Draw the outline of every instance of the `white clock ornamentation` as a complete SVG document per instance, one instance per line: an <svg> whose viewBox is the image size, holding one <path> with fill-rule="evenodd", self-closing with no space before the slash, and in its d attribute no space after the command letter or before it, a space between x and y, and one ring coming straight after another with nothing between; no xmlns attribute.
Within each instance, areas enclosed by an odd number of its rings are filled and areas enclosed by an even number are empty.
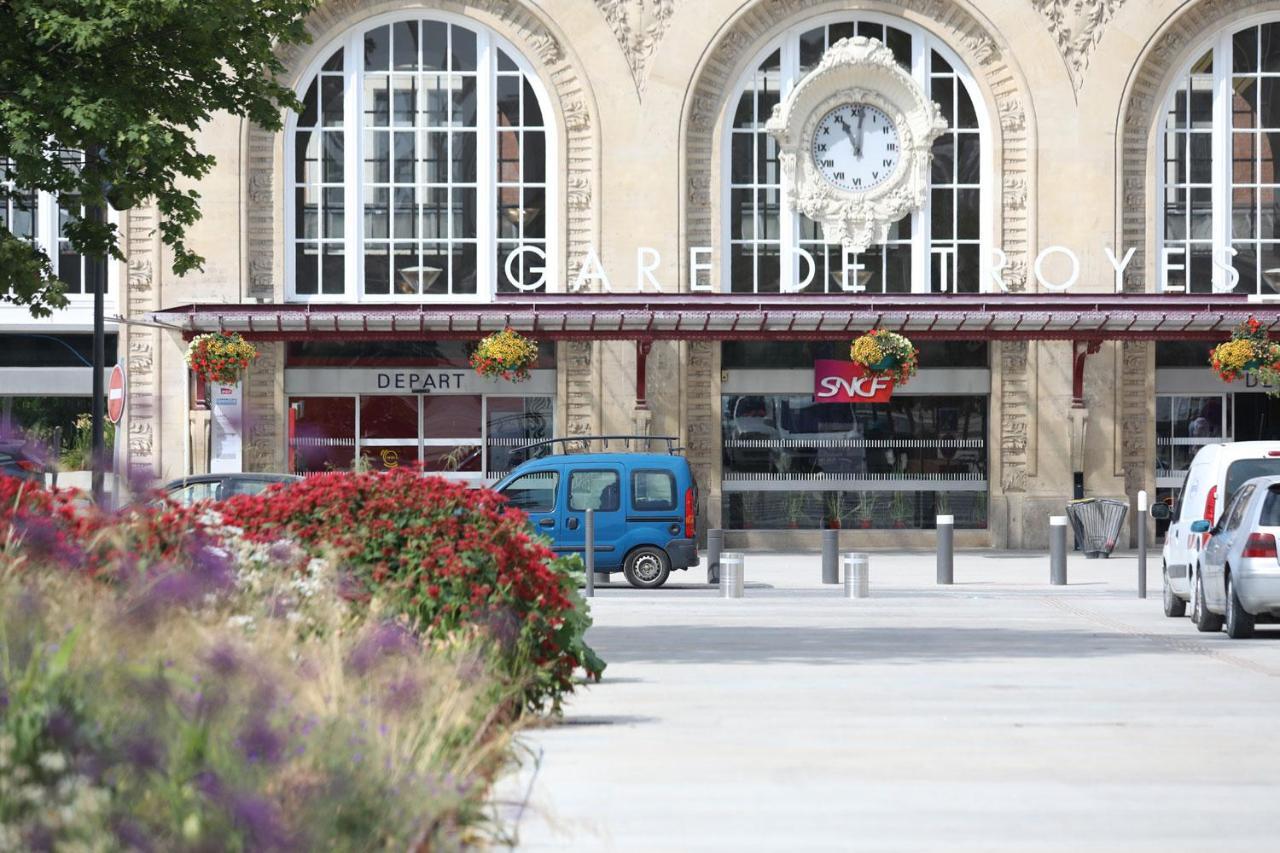
<svg viewBox="0 0 1280 853"><path fill-rule="evenodd" d="M932 143L948 126L937 105L930 102L908 72L899 65L891 50L875 39L859 37L841 40L830 47L817 67L797 85L775 109L765 128L777 140L788 206L821 224L827 243L839 243L855 254L886 240L892 224L925 204Z"/></svg>

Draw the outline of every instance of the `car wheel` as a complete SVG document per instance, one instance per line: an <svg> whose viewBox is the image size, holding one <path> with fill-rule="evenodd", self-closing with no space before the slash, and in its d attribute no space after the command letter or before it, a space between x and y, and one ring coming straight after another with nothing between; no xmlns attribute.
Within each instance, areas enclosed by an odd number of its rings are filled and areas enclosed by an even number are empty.
<svg viewBox="0 0 1280 853"><path fill-rule="evenodd" d="M643 546L630 552L624 563L624 574L629 584L636 588L651 589L660 587L667 581L670 571L670 561L665 551L655 546Z"/></svg>
<svg viewBox="0 0 1280 853"><path fill-rule="evenodd" d="M1223 617L1212 613L1205 604L1204 595L1202 573L1197 570L1193 606L1194 620L1197 630L1201 632L1211 633L1221 631L1223 624Z"/></svg>
<svg viewBox="0 0 1280 853"><path fill-rule="evenodd" d="M1183 617L1186 613L1186 602L1177 596L1171 587L1167 571L1167 566L1164 566L1162 571L1163 585L1163 609L1166 617Z"/></svg>
<svg viewBox="0 0 1280 853"><path fill-rule="evenodd" d="M1229 572L1225 576L1226 609L1225 624L1227 635L1234 639L1242 639L1252 636L1254 628L1255 620L1253 615L1244 610L1235 592L1235 587Z"/></svg>

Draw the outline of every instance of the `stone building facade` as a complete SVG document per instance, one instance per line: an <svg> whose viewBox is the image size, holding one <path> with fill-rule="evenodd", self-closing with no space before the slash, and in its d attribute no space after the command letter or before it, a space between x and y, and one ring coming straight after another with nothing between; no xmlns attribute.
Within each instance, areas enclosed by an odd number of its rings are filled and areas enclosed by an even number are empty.
<svg viewBox="0 0 1280 853"><path fill-rule="evenodd" d="M537 300L514 287L501 251L533 245L545 251L546 296L571 293L584 311L611 311L608 298L658 288L689 313L720 292L789 301L801 310L822 291L856 306L868 296L846 290L810 224L790 212L762 124L769 110L837 39L864 34L885 41L950 119L935 156L930 203L867 257L867 291L881 301L910 296L916 313L970 294L1010 295L1027 318L1074 276L1070 298L1144 294L1180 305L1179 287L1232 311L1249 311L1246 293L1268 295L1273 217L1270 121L1273 72L1280 73L1280 3L1273 0L556 0L333 0L310 16L311 44L284 52L289 82L313 109L276 134L227 118L214 119L201 138L218 167L199 187L204 214L190 241L207 260L203 272L174 278L149 208L123 213L129 263L120 271L121 357L130 375L127 455L131 469L169 477L208 466L199 397L182 359L187 335L206 326L241 324L262 353L244 382L240 464L247 470L321 469L370 453L374 466L416 460L478 480L494 474L522 438L640 431L679 437L699 475L705 519L753 544L801 543L829 522L863 528L867 545L925 542L934 512L956 512L962 544L1017 548L1046 542L1045 518L1072 496L1081 469L1083 494L1125 498L1172 489L1189 448L1209 437L1272 437L1279 426L1264 394L1221 384L1176 335L1072 341L1069 336L928 338L918 380L895 396L896 408L812 412L812 364L849 341L659 335L649 339L541 335L548 355L529 387L467 384L453 397L403 393L383 400L373 372L458 367L463 338L404 332L403 312ZM820 269L803 293L776 293L805 275L793 245L810 247ZM956 293L938 292L943 257ZM637 360L643 358L644 402L637 395Z"/></svg>

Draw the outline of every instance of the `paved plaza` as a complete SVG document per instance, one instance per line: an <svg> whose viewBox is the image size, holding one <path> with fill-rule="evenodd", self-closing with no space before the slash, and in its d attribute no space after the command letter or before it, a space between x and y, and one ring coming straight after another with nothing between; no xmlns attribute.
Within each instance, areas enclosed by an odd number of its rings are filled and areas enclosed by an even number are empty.
<svg viewBox="0 0 1280 853"><path fill-rule="evenodd" d="M522 771L499 786L504 800L529 799L519 819L520 850L992 850L1015 851L1274 849L1280 800L1280 625L1247 642L1197 633L1188 619L1167 619L1161 613L1158 554L1150 562L1148 599L1136 598L1136 558L1121 555L1106 561L1071 557L1069 586L1050 587L1046 555L994 552L958 555L954 587L935 586L933 554L872 554L870 599L844 600L841 587L821 585L818 555L748 555L746 598L726 601L703 584L704 570L676 574L666 590L601 589L592 606L595 624L587 638L610 664L602 683L579 691L567 708L563 723L524 735L531 756Z"/></svg>

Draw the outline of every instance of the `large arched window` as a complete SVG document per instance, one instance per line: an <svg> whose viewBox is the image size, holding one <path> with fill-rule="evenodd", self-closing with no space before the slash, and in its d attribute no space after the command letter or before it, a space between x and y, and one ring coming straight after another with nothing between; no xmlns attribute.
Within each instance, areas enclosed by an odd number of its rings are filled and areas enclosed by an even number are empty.
<svg viewBox="0 0 1280 853"><path fill-rule="evenodd" d="M1183 71L1165 103L1160 168L1161 199L1158 210L1158 279L1160 289L1172 292L1233 292L1251 294L1280 294L1280 180L1276 168L1276 150L1280 143L1280 21L1244 27L1215 36Z"/></svg>
<svg viewBox="0 0 1280 853"><path fill-rule="evenodd" d="M553 123L546 96L529 66L509 44L487 30L463 19L436 16L377 18L347 35L336 49L327 52L300 90L304 111L291 119L286 161L287 189L286 220L289 296L301 300L482 300L539 280L549 236L556 233Z"/></svg>
<svg viewBox="0 0 1280 853"><path fill-rule="evenodd" d="M952 292L979 292L987 259L981 247L989 242L991 219L984 190L990 183L985 140L985 111L971 79L952 52L932 35L901 20L866 14L826 18L793 28L766 48L734 93L722 148L724 291L765 294L793 287L807 276L807 262L794 248L802 248L812 255L817 270L805 292L941 292L945 275ZM876 38L887 45L933 101L939 104L950 128L935 143L928 202L922 210L901 220L891 229L888 242L850 260L850 268L862 267L857 282L842 282L844 267L841 246L824 244L819 224L784 208L777 146L764 128L775 104L819 62L829 45L855 35Z"/></svg>

